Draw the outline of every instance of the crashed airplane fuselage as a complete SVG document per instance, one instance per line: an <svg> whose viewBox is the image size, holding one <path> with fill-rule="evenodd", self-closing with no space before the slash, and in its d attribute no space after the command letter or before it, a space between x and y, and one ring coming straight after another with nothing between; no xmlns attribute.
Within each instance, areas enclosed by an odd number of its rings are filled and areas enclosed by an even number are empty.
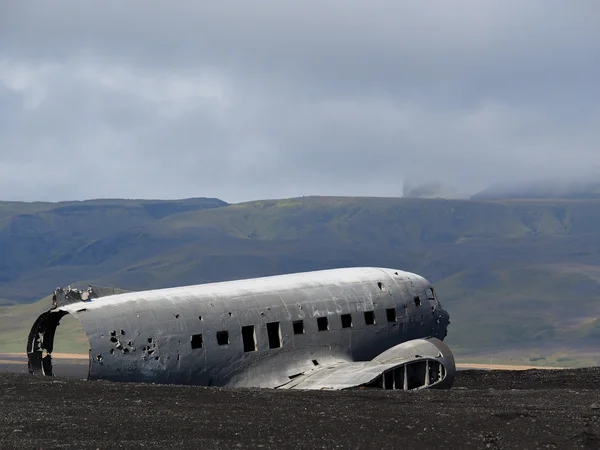
<svg viewBox="0 0 600 450"><path fill-rule="evenodd" d="M449 388L456 372L453 355L443 342L449 322L449 315L442 307L431 284L421 276L400 270L376 268L345 268L138 292L113 291L91 288L86 292L58 289L55 294L52 308L37 319L30 332L27 349L30 373L52 375L52 354L54 335L59 321L66 313L75 316L83 327L90 343L89 379L217 386L311 389L342 389L364 386L392 389Z"/></svg>

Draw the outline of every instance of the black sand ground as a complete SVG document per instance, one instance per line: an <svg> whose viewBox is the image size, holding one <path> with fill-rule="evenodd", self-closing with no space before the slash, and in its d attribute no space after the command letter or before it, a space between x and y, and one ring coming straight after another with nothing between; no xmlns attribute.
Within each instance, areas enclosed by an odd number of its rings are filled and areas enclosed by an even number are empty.
<svg viewBox="0 0 600 450"><path fill-rule="evenodd" d="M91 382L74 379L37 377L14 373L0 373L0 449L44 448L195 448L279 448L396 448L411 449L434 448L528 449L547 448L574 449L600 449L600 368L591 369L552 371L459 371L454 388L448 391L428 391L412 392L369 390L326 392L247 390Z"/></svg>

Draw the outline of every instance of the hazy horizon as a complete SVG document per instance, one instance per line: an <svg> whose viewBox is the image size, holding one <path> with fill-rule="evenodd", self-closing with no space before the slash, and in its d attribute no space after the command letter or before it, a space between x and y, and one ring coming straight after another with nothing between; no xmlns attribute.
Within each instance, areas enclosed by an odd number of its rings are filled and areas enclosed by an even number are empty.
<svg viewBox="0 0 600 450"><path fill-rule="evenodd" d="M401 195L351 195L343 193L333 194L328 194L316 192L308 195L280 196L276 195L259 198L250 198L239 201L231 201L227 198L218 195L212 196L201 195L183 196L160 196L154 197L144 196L126 197L122 196L104 197L69 197L52 200L13 200L0 198L0 202L25 202L29 203L42 202L58 203L66 202L114 200L149 201L175 201L196 198L216 198L230 204L236 204L257 201L266 201L308 197L337 197L368 198L437 198L459 200L466 200L483 195L490 195L494 198L569 198L575 194L587 193L593 194L594 198L600 198L600 176L592 177L566 178L562 177L548 178L540 178L522 182L508 183L495 183L479 191L472 193L461 192L450 186L445 186L438 182L415 184L405 183Z"/></svg>

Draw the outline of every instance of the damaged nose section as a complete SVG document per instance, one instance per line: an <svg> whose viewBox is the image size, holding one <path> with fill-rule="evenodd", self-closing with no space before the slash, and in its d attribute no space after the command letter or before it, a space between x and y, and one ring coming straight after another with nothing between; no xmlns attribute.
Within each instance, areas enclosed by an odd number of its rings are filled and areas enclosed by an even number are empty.
<svg viewBox="0 0 600 450"><path fill-rule="evenodd" d="M445 310L440 308L440 309L434 312L434 322L431 335L436 338L440 340L444 340L447 335L448 327L450 323L450 318L449 313Z"/></svg>

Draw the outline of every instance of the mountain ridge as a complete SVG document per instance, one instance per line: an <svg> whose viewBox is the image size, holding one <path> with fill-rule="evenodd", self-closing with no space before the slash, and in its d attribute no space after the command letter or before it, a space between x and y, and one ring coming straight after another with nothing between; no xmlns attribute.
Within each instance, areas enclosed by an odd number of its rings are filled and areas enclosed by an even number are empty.
<svg viewBox="0 0 600 450"><path fill-rule="evenodd" d="M98 284L137 290L340 267L377 266L413 271L430 279L453 317L448 339L461 351L473 352L543 344L550 338L559 345L597 345L600 313L600 200L466 200L354 197L304 197L229 204L218 199L148 200L102 200L74 203L0 204L0 299L6 304L29 304L68 284Z"/></svg>

